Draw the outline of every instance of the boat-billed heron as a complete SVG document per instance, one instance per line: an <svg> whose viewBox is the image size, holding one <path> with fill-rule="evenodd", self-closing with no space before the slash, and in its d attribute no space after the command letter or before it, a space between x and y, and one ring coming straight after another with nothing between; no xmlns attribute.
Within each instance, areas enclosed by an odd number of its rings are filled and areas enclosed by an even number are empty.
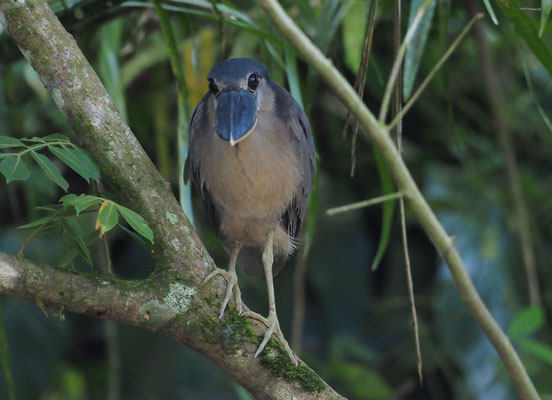
<svg viewBox="0 0 552 400"><path fill-rule="evenodd" d="M215 66L208 76L209 90L195 108L191 117L189 152L185 166L185 179L194 182L217 236L230 257L228 271L217 269L206 277L205 283L218 274L227 280L227 289L220 308L220 318L233 295L238 311L242 312L241 296L236 273L236 263L240 264L246 273L253 275L265 274L268 293L269 310L268 319L250 311L243 315L259 320L267 326L267 331L254 357L260 354L273 333L281 341L293 362L297 361L281 331L276 312L273 279L296 246L296 239L304 215L315 166L314 146L310 125L302 108L284 88L270 80L265 66L250 58L237 58L224 61Z"/></svg>

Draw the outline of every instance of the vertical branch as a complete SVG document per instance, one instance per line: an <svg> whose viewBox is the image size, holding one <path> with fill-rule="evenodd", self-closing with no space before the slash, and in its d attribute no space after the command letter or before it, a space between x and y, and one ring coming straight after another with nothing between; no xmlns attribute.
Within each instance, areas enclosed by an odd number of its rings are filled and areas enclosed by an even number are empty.
<svg viewBox="0 0 552 400"><path fill-rule="evenodd" d="M483 23L478 18L474 28L486 93L488 97L492 120L499 144L505 157L507 174L514 205L514 209L518 225L518 233L521 243L521 247L527 280L528 289L531 305L537 305L541 304L538 276L532 239L529 216L522 188L518 164L511 135L507 127L502 114L500 100L501 95L495 67L487 43L483 29ZM472 16L478 14L478 7L474 0L470 0L467 4Z"/></svg>
<svg viewBox="0 0 552 400"><path fill-rule="evenodd" d="M193 216L191 204L191 190L190 185L184 185L184 159L188 151L187 147L188 141L188 125L189 95L184 74L179 55L173 31L167 14L158 1L154 1L154 5L159 19L168 53L172 71L174 76L177 92L178 123L177 132L178 166L179 197L181 206L191 223L193 224Z"/></svg>
<svg viewBox="0 0 552 400"><path fill-rule="evenodd" d="M405 262L405 269L414 331L417 362L417 371L420 384L423 382L422 361L417 314L415 303L411 266L408 248L405 214L404 198L400 196L399 201L401 232ZM399 53L401 44L401 0L395 0L394 24L393 41L393 51L395 60L400 57ZM394 89L392 107L392 119L402 113L402 77L403 71L402 62L400 62ZM397 140L398 153L400 157L402 153L402 119L399 119L397 123L391 130L391 135L396 135Z"/></svg>

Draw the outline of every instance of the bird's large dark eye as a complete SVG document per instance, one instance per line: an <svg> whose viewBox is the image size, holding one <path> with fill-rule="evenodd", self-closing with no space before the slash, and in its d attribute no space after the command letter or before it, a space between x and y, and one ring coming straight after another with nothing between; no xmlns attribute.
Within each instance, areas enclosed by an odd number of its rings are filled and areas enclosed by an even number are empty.
<svg viewBox="0 0 552 400"><path fill-rule="evenodd" d="M209 79L209 89L212 93L216 95L218 92L218 88L213 78Z"/></svg>
<svg viewBox="0 0 552 400"><path fill-rule="evenodd" d="M259 81L258 75L254 73L250 75L248 79L248 85L249 89L254 90L258 87Z"/></svg>

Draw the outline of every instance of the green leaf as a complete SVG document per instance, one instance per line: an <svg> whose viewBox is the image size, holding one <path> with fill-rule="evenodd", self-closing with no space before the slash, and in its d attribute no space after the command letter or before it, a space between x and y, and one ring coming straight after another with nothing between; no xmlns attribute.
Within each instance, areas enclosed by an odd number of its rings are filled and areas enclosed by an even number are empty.
<svg viewBox="0 0 552 400"><path fill-rule="evenodd" d="M153 243L153 233L149 226L142 216L131 210L121 205L117 205L117 209L128 224L138 233Z"/></svg>
<svg viewBox="0 0 552 400"><path fill-rule="evenodd" d="M15 229L26 229L42 225L43 224L51 221L56 217L52 215L47 215L49 216L42 217L36 220L21 226L20 226Z"/></svg>
<svg viewBox="0 0 552 400"><path fill-rule="evenodd" d="M491 4L490 5L490 0L483 0L483 2L491 18L491 19L495 25L498 25L498 21Z"/></svg>
<svg viewBox="0 0 552 400"><path fill-rule="evenodd" d="M0 150L1 148L22 147L26 147L25 144L18 139L12 137L6 136L0 136Z"/></svg>
<svg viewBox="0 0 552 400"><path fill-rule="evenodd" d="M17 180L26 180L30 177L30 172L25 162L21 159L20 155L11 155L4 158L0 164L0 172L5 176L7 183Z"/></svg>
<svg viewBox="0 0 552 400"><path fill-rule="evenodd" d="M543 37L542 36L552 8L552 0L542 0L541 5L541 23L539 31L539 37Z"/></svg>
<svg viewBox="0 0 552 400"><path fill-rule="evenodd" d="M552 78L552 54L549 49L541 39L539 38L537 30L532 19L526 15L524 11L520 10L520 6L518 0L508 0L508 7L499 2L502 11L514 26L515 31L525 42L546 69Z"/></svg>
<svg viewBox="0 0 552 400"><path fill-rule="evenodd" d="M75 154L79 159L88 172L90 176L90 178L96 181L99 181L100 175L100 169L90 155L86 151L78 147L73 150Z"/></svg>
<svg viewBox="0 0 552 400"><path fill-rule="evenodd" d="M63 203L63 207L66 208L67 208L74 205L74 204L79 198L80 197L74 194L69 194L62 196L59 200L59 202Z"/></svg>
<svg viewBox="0 0 552 400"><path fill-rule="evenodd" d="M83 211L92 206L100 203L103 201L102 199L94 196L88 195L81 195L77 200L73 202L73 207L74 205L77 215L78 215Z"/></svg>
<svg viewBox="0 0 552 400"><path fill-rule="evenodd" d="M117 209L117 204L110 201L105 201L100 208L97 221L97 226L100 230L100 236L101 236L110 230L114 228L117 224L119 216Z"/></svg>
<svg viewBox="0 0 552 400"><path fill-rule="evenodd" d="M540 307L530 307L521 311L516 314L508 329L508 335L514 340L531 335L541 328L544 322L544 310Z"/></svg>
<svg viewBox="0 0 552 400"><path fill-rule="evenodd" d="M57 133L53 133L55 134L48 135L41 138L46 142L65 142L69 144L70 143L70 139L64 135Z"/></svg>
<svg viewBox="0 0 552 400"><path fill-rule="evenodd" d="M31 155L44 172L47 177L59 186L66 192L69 186L68 182L64 179L59 171L56 167L45 155L38 153L34 151L31 151Z"/></svg>
<svg viewBox="0 0 552 400"><path fill-rule="evenodd" d="M372 271L375 271L379 265L386 251L391 233L391 229L395 204L395 201L385 201L382 206L383 210L382 219L382 227L378 247L371 267ZM383 195L390 194L394 192L393 182L390 174L384 162L380 153L374 147L374 154L380 178Z"/></svg>
<svg viewBox="0 0 552 400"><path fill-rule="evenodd" d="M437 1L433 0L429 5L421 19L417 28L416 29L411 42L406 51L403 78L403 92L404 100L407 100L410 96L413 88L414 82L422 57L435 10ZM412 23L418 11L425 1L426 0L412 0L411 3L409 19L409 28Z"/></svg>
<svg viewBox="0 0 552 400"><path fill-rule="evenodd" d="M91 177L96 180L98 179L99 171L96 166L92 164L88 157L82 154L85 152L72 149L61 147L63 148L51 146L49 149L54 155L67 165L81 176L89 183Z"/></svg>
<svg viewBox="0 0 552 400"><path fill-rule="evenodd" d="M347 65L351 70L356 72L358 69L361 61L362 49L364 38L367 14L368 2L364 0L355 0L350 7L343 20L343 45L345 56L345 61Z"/></svg>
<svg viewBox="0 0 552 400"><path fill-rule="evenodd" d="M520 341L520 345L522 349L531 354L535 357L551 365L552 365L552 347L546 344L539 341L533 339L525 338Z"/></svg>
<svg viewBox="0 0 552 400"><path fill-rule="evenodd" d="M89 266L92 266L92 262L91 255L90 251L84 241L79 234L79 233L66 218L60 218L61 225L68 240L73 244L80 255L86 261Z"/></svg>

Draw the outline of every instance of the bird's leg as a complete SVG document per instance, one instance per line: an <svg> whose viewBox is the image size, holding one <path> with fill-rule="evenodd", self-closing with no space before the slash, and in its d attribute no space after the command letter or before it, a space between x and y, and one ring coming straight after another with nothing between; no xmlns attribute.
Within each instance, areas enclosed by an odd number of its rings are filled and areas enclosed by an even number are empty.
<svg viewBox="0 0 552 400"><path fill-rule="evenodd" d="M250 312L243 313L246 316L258 320L267 326L267 329L264 337L255 354L255 358L261 353L270 339L273 333L280 341L284 347L292 362L296 365L298 364L297 360L288 343L282 334L276 312L275 296L274 291L272 267L274 258L273 253L273 230L269 234L263 253L262 258L266 281L268 294L269 308L269 314L267 319L256 313Z"/></svg>
<svg viewBox="0 0 552 400"><path fill-rule="evenodd" d="M215 276L222 275L227 282L227 286L224 298L220 307L219 315L219 319L223 318L225 310L232 295L234 293L236 308L239 314L242 314L242 307L241 292L238 285L238 281L236 271L236 263L239 252L241 248L241 243L235 243L232 248L230 255L230 259L228 271L218 268L209 274L204 280L203 284L207 283L211 279Z"/></svg>

